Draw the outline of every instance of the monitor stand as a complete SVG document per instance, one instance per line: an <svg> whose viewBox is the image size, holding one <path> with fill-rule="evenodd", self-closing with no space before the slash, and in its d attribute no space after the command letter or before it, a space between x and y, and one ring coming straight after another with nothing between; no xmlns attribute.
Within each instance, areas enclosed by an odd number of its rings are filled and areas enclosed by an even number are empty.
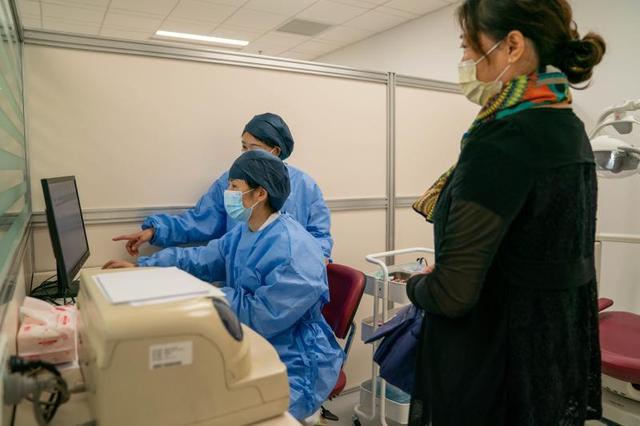
<svg viewBox="0 0 640 426"><path fill-rule="evenodd" d="M33 290L29 296L37 298L56 299L66 297L77 297L79 290L79 279L72 282L70 290L69 288L64 294L60 292L56 281L50 282L51 286L46 285L38 287Z"/></svg>
<svg viewBox="0 0 640 426"><path fill-rule="evenodd" d="M44 282L33 290L29 296L42 299L55 299L72 298L77 297L79 290L79 280L74 280L66 291L61 290L57 279L52 281ZM58 272L57 277L62 276Z"/></svg>

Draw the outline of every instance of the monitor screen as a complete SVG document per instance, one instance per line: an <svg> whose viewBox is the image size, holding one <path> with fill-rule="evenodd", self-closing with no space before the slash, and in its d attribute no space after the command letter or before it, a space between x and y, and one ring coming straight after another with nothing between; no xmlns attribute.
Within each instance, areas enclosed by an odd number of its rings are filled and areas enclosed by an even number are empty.
<svg viewBox="0 0 640 426"><path fill-rule="evenodd" d="M54 252L58 267L58 284L69 286L89 255L89 249L75 179L75 177L69 177L42 179L43 189L47 213L47 219Z"/></svg>

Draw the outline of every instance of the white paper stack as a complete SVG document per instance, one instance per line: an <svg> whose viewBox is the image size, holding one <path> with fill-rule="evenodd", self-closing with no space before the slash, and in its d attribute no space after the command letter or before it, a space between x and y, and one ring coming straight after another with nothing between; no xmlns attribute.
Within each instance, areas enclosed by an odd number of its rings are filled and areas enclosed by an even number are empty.
<svg viewBox="0 0 640 426"><path fill-rule="evenodd" d="M223 293L215 287L175 267L167 268L143 268L136 270L106 273L94 276L95 280L109 301L113 304L129 303L134 305L152 303L163 303L193 297L204 296L223 297Z"/></svg>

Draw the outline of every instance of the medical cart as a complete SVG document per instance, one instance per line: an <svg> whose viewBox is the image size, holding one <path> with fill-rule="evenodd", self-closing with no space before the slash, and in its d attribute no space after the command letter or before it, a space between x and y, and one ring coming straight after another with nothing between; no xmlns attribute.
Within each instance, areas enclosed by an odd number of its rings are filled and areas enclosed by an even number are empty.
<svg viewBox="0 0 640 426"><path fill-rule="evenodd" d="M365 293L374 296L373 316L363 319L361 325L361 337L363 341L368 339L378 327L392 318L400 308L393 308L395 303L404 305L410 303L406 295L406 281L414 273L422 271L426 264L423 256L414 262L395 265L394 256L410 254L417 254L421 256L433 254L434 250L429 248L415 247L404 249L372 254L365 256L367 262L377 265L380 270L365 274L366 279ZM354 411L353 423L357 426L371 426L375 425L390 426L408 425L410 395L383 380L379 375L379 366L372 360L372 369L371 378L360 385L360 400ZM376 352L379 342L372 342L372 354Z"/></svg>

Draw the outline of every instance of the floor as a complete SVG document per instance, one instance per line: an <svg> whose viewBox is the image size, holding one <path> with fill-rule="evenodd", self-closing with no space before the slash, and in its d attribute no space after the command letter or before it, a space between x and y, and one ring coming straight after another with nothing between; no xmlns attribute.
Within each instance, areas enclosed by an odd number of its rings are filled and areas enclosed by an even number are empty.
<svg viewBox="0 0 640 426"><path fill-rule="evenodd" d="M335 422L327 422L327 426L352 426L353 424L352 418L354 413L354 408L359 402L359 394L357 390L351 392L347 391L347 393L336 398L332 401L325 403L324 406L339 417L339 421ZM590 421L585 424L585 426L598 426L605 424L597 421Z"/></svg>
<svg viewBox="0 0 640 426"><path fill-rule="evenodd" d="M340 396L331 401L326 402L324 406L339 417L339 421L333 422L327 422L327 426L349 426L353 425L352 419L354 412L354 407L359 403L359 393L357 389L354 391L348 392Z"/></svg>

